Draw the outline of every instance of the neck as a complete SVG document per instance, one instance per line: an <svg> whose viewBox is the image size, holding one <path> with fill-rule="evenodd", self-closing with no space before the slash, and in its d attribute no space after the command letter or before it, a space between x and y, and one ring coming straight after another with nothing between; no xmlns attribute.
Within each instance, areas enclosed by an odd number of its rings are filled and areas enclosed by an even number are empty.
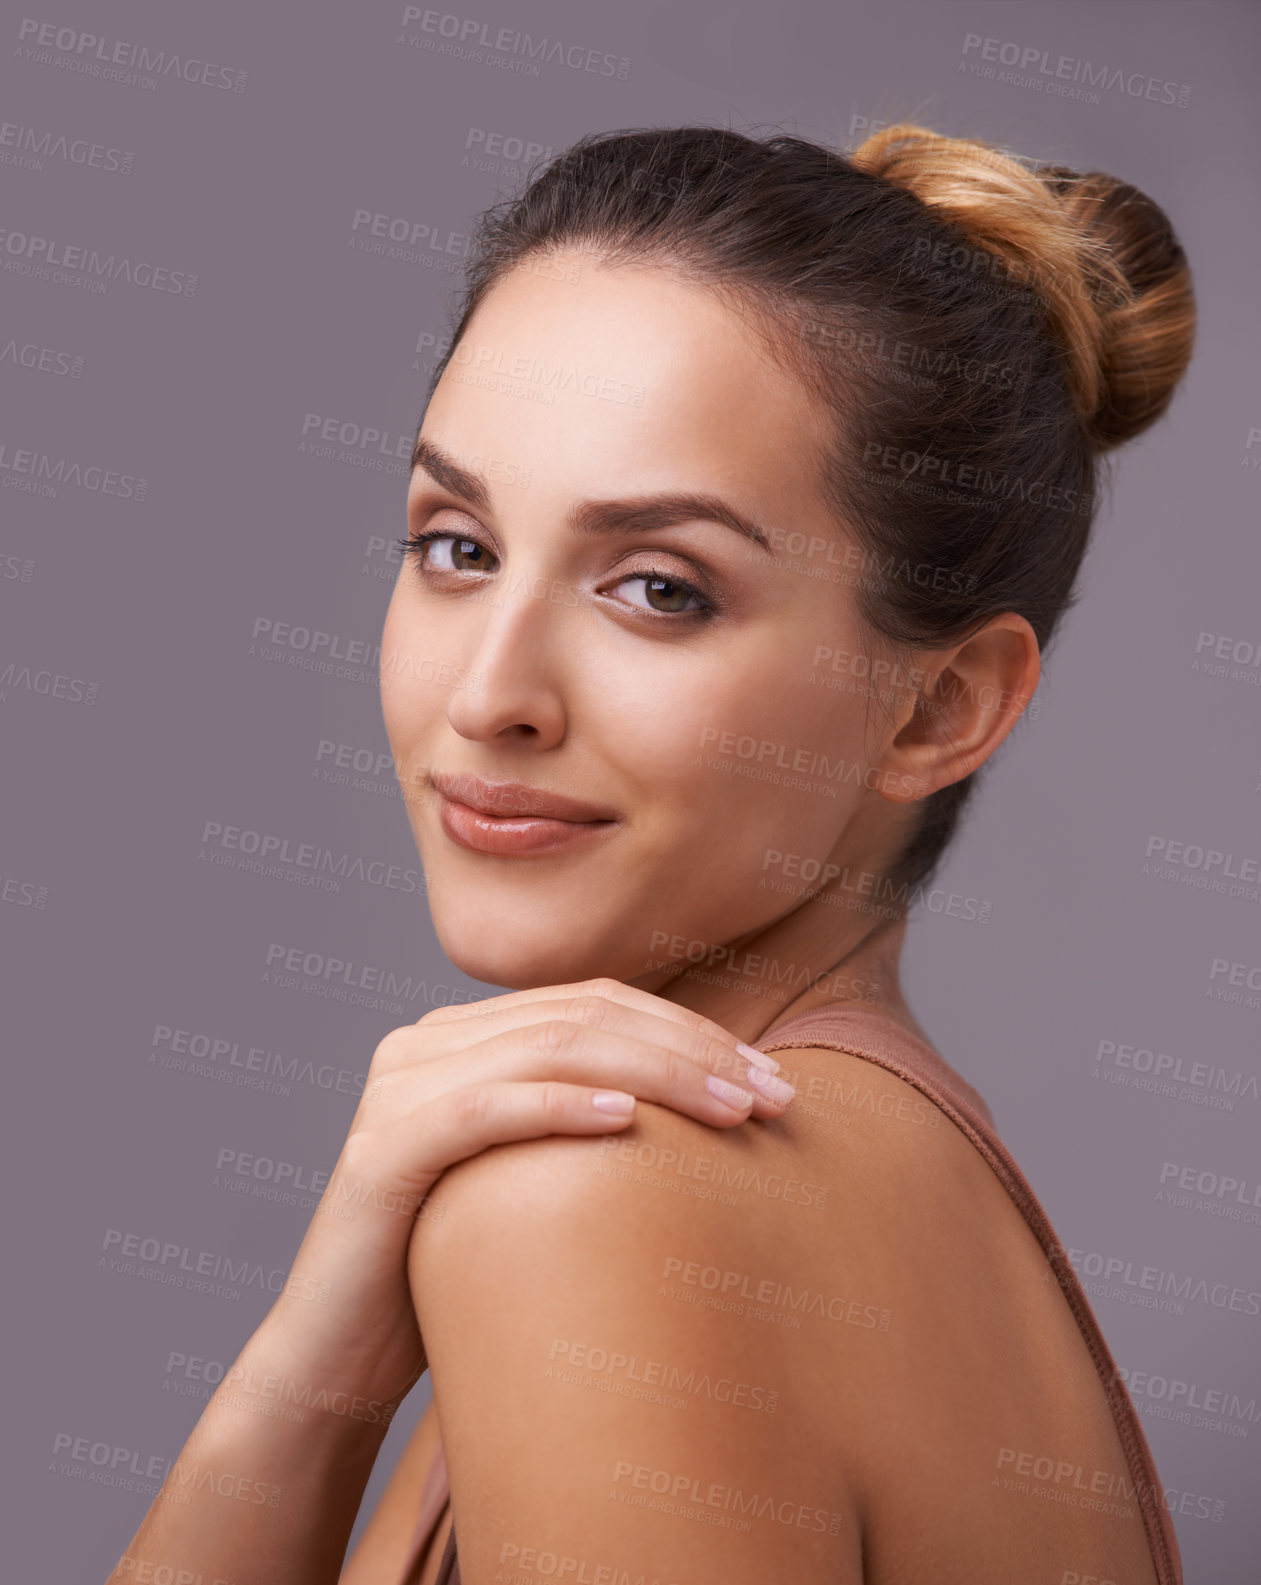
<svg viewBox="0 0 1261 1585"><path fill-rule="evenodd" d="M629 982L707 1017L752 1044L788 1020L809 1010L844 1003L886 1014L926 1041L904 998L899 980L899 959L908 921L875 908L869 913L850 908L844 891L832 887L807 899L772 923L712 949L704 961L641 976Z"/></svg>

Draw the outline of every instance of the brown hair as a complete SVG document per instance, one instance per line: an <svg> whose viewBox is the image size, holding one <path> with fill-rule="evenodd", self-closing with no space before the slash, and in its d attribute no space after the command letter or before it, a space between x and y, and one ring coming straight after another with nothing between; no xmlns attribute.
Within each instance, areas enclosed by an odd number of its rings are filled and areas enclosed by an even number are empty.
<svg viewBox="0 0 1261 1585"><path fill-rule="evenodd" d="M1098 454L1138 434L1164 412L1192 351L1194 304L1187 261L1164 212L1141 191L1108 175L1029 165L987 144L899 124L869 138L850 158L793 135L756 139L728 129L697 126L599 133L584 137L533 175L520 195L488 210L478 222L457 323L430 387L431 394L475 311L494 283L527 258L540 263L564 250L586 251L603 263L655 263L717 291L742 311L771 356L800 377L833 414L835 444L822 462L821 489L860 557L856 604L862 622L898 654L956 643L1007 610L1026 617L1044 652L1073 595L1093 516ZM884 878L884 891L905 898L932 877L978 776L977 771L927 797L913 835Z"/></svg>

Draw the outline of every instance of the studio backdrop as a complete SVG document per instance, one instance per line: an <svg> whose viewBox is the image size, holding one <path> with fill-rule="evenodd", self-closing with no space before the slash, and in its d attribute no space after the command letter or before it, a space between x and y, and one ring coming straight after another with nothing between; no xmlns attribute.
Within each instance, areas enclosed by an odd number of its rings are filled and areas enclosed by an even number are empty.
<svg viewBox="0 0 1261 1585"><path fill-rule="evenodd" d="M1189 1581L1241 1585L1257 1576L1261 1425L1261 624L1257 8L1233 3L719 0L528 0L464 12L407 4L176 7L75 4L8 18L2 68L0 703L9 1353L6 1412L13 1577L37 1585L106 1577L219 1379L273 1302L344 1138L378 1040L436 1007L498 993L453 969L437 942L382 720L377 671L383 618L397 576L410 453L479 212L519 190L530 169L590 131L694 123L796 133L846 152L896 120L986 140L1035 162L1118 173L1170 215L1192 265L1200 317L1195 356L1168 415L1116 459L1078 589L1032 706L1000 750L939 875L913 906L905 964L909 1001L949 1062L981 1092L1066 1246L1124 1375L1157 1461ZM362 1526L430 1393L427 1377L396 1416L359 1517Z"/></svg>

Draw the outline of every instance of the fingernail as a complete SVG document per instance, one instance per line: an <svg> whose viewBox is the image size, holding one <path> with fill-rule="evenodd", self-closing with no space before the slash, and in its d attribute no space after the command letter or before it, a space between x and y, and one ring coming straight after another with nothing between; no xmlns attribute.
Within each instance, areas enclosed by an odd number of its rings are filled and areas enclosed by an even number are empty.
<svg viewBox="0 0 1261 1585"><path fill-rule="evenodd" d="M754 1097L752 1093L713 1074L706 1074L705 1083L710 1092L733 1108L740 1109L752 1104Z"/></svg>
<svg viewBox="0 0 1261 1585"><path fill-rule="evenodd" d="M773 1072L777 1072L781 1066L780 1062L772 1056L762 1052L753 1047L742 1042L737 1042L737 1049L746 1060Z"/></svg>
<svg viewBox="0 0 1261 1585"><path fill-rule="evenodd" d="M626 1114L634 1109L636 1102L634 1095L624 1092L608 1091L610 1092L596 1092L592 1097L592 1104L596 1109L615 1114Z"/></svg>
<svg viewBox="0 0 1261 1585"><path fill-rule="evenodd" d="M778 1103L790 1101L796 1092L794 1087L786 1081L751 1065L747 1075L749 1082L761 1090L767 1099Z"/></svg>

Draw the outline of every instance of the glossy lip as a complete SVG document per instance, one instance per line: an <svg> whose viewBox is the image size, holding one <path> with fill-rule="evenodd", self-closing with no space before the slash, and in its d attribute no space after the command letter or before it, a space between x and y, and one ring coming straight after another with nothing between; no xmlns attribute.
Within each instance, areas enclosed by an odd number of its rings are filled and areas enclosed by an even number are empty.
<svg viewBox="0 0 1261 1585"><path fill-rule="evenodd" d="M616 812L607 807L591 804L554 792L513 781L491 782L471 774L451 776L433 772L430 779L436 790L445 798L496 819L513 819L531 817L572 822L602 822L618 819Z"/></svg>
<svg viewBox="0 0 1261 1585"><path fill-rule="evenodd" d="M521 856L549 853L613 829L619 818L606 808L518 782L489 782L473 775L450 776L434 773L429 777L440 798L439 817L445 834L459 845L478 852L500 856Z"/></svg>

